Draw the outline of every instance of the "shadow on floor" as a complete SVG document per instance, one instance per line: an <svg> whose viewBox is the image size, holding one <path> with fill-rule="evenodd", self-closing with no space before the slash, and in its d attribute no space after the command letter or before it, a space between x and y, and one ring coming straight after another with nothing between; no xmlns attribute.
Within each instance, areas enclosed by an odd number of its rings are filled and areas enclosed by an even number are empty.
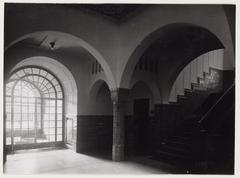
<svg viewBox="0 0 240 178"><path fill-rule="evenodd" d="M157 170L161 170L165 172L167 172L171 174L187 174L189 173L186 169L177 167L173 164L157 160L154 159L150 156L138 154L136 155L127 156L124 161L124 162L129 163L134 163L140 167L142 166ZM97 158L104 160L110 161L112 160L112 156L110 152L89 152L87 153L79 153L81 154Z"/></svg>
<svg viewBox="0 0 240 178"><path fill-rule="evenodd" d="M60 150L66 150L69 148L64 147L60 146L62 147L50 147L42 148L28 149L16 150L9 153L8 153L9 155L18 154L23 154L23 153L25 154L30 153L45 152Z"/></svg>
<svg viewBox="0 0 240 178"><path fill-rule="evenodd" d="M142 155L139 155L135 156L130 156L126 159L129 161L133 162L137 164L142 165L166 172L170 173L171 174L189 174L189 171L184 167L178 167L174 164L170 162L167 162L153 159L152 156Z"/></svg>
<svg viewBox="0 0 240 178"><path fill-rule="evenodd" d="M107 152L86 152L82 153L78 153L81 154L97 158L104 160L112 161L110 160L112 160L112 156L111 153Z"/></svg>

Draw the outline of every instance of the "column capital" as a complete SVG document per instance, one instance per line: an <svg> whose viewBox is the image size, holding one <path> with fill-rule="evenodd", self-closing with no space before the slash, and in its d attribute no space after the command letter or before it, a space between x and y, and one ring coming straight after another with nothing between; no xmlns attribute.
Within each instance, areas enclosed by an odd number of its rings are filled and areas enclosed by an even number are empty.
<svg viewBox="0 0 240 178"><path fill-rule="evenodd" d="M119 88L111 90L111 98L113 102L121 102L121 101L123 102L128 100L129 92L130 90L126 88Z"/></svg>

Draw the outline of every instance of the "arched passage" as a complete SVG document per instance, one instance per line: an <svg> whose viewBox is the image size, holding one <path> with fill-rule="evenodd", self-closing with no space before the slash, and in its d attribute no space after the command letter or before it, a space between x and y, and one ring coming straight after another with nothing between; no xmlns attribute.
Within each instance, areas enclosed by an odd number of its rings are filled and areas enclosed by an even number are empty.
<svg viewBox="0 0 240 178"><path fill-rule="evenodd" d="M107 158L111 158L113 138L113 108L111 98L111 94L109 88L107 84L104 80L97 80L90 88L88 94L88 100L84 101L89 107L89 115L82 115L78 117L78 139L77 152L84 153L93 154L97 154L102 153L107 154Z"/></svg>
<svg viewBox="0 0 240 178"><path fill-rule="evenodd" d="M160 91L156 84L157 83L155 83L152 81L142 78L138 79L134 79L131 83L130 87L132 90L134 86L139 82L141 82L145 84L150 89L153 96L153 103L156 104L161 103L161 96Z"/></svg>
<svg viewBox="0 0 240 178"><path fill-rule="evenodd" d="M208 30L201 27L196 26L196 25L184 23L174 23L162 27L158 29L151 33L142 40L144 41L141 41L140 45L137 46L134 51L131 55L129 59L121 79L121 86L128 86L130 81L129 77L126 77L130 75L131 76L138 61L143 54L157 42L155 41L160 41L163 43L165 43L165 39L166 40L170 41L166 38L169 38L171 33L172 36L175 32L175 38L178 33L180 29L181 30L183 31L187 29L192 27L196 29L197 28L204 30L207 33L211 34L211 36L217 40L219 44L219 47L222 47L222 45L215 35L214 35L209 31ZM167 49L168 51L166 52L169 52L173 49Z"/></svg>
<svg viewBox="0 0 240 178"><path fill-rule="evenodd" d="M163 102L167 102L167 96L171 86L179 72L183 69L185 65L198 56L208 51L216 49L223 48L223 46L219 39L207 29L192 24L180 23L176 23L174 24L170 24L160 28L147 36L135 50L130 57L123 74L121 80L121 84L124 86L130 86L130 80L128 76L132 76L136 65L141 58L146 58L147 62L151 60L157 61L156 65L158 68L156 76L157 76L157 81L162 94Z"/></svg>
<svg viewBox="0 0 240 178"><path fill-rule="evenodd" d="M107 85L106 81L100 79L94 82L90 88L89 93L89 100L91 107L93 110L91 111L92 115L111 115L112 117L113 108L111 98L111 92L108 85Z"/></svg>
<svg viewBox="0 0 240 178"><path fill-rule="evenodd" d="M8 77L10 72L11 71L19 67L32 65L41 66L54 72L57 77L61 80L66 96L64 108L65 110L66 121L71 128L67 127L65 131L67 134L70 129L72 133L65 135L65 140L73 145L73 149L79 150L77 140L77 133L80 133L79 129L77 126L77 118L82 118L82 115L97 115L85 102L88 98L87 92L91 83L90 81L95 80L95 76L91 75L91 70L88 69L92 62L97 60L102 69L102 74L106 82L103 88L104 93L109 92L109 88L116 88L112 76L109 78L106 71L110 70L105 62L100 62L103 58L97 51L84 41L71 35L54 31L42 31L40 32L32 33L22 37L13 42L11 45L6 48L5 55L6 63L5 76ZM110 110L107 115L111 117L112 116L110 93L105 103L109 103L106 110ZM50 49L49 42L55 41L54 49ZM102 115L106 116L106 112L98 108L101 111L98 115ZM72 135L73 140L69 142L67 138ZM90 73L91 80L88 79ZM39 46L39 39L41 44ZM75 81L76 77L79 79Z"/></svg>
<svg viewBox="0 0 240 178"><path fill-rule="evenodd" d="M99 63L103 69L106 75L107 81L108 85L109 84L110 88L116 88L116 85L111 71L106 61L102 55L92 46L88 43L82 39L80 38L67 33L56 31L38 31L40 32L36 32L25 35L16 39L7 46L5 47L5 51L6 51L13 46L21 42L26 42L32 46L44 48L42 49L50 49L50 43L54 41L54 50L57 52L65 51L71 49L69 50L74 51L76 52L79 48L83 48L93 56Z"/></svg>

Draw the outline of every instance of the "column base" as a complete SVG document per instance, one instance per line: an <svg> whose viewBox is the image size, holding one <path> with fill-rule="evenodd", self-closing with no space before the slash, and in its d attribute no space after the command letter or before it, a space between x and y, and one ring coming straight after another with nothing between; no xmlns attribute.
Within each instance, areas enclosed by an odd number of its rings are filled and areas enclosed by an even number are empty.
<svg viewBox="0 0 240 178"><path fill-rule="evenodd" d="M124 145L113 145L112 148L112 160L115 161L123 161L124 159L124 155L125 157L124 152Z"/></svg>

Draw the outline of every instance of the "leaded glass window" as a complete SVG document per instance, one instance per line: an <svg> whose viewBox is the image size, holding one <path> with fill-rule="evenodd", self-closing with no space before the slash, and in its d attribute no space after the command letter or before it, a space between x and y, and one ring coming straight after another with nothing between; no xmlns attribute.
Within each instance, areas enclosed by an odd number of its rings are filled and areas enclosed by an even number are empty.
<svg viewBox="0 0 240 178"><path fill-rule="evenodd" d="M63 128L64 124L63 119L63 92L62 87L57 78L52 74L48 71L42 68L36 67L26 67L20 69L13 73L6 84L5 97L6 128L6 145L11 147L13 150L16 145L39 144L43 143L62 142L64 129Z"/></svg>

